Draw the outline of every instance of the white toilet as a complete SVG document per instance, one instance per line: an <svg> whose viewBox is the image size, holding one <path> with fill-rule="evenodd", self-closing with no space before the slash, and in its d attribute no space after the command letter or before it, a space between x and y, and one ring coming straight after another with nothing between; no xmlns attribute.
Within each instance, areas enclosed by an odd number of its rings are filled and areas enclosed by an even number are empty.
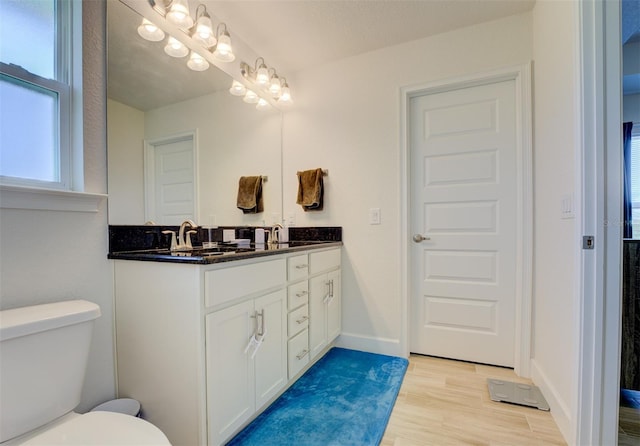
<svg viewBox="0 0 640 446"><path fill-rule="evenodd" d="M80 415L72 411L79 404L91 339L94 320L100 316L100 308L96 304L81 300L61 302L0 311L0 444L8 445L171 445L165 435L151 423L129 415L111 412L97 411Z"/></svg>

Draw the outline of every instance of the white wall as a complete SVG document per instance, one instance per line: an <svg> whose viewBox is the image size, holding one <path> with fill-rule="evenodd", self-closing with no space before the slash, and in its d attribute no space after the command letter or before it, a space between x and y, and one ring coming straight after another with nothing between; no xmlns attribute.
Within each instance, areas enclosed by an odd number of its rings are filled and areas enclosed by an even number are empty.
<svg viewBox="0 0 640 446"><path fill-rule="evenodd" d="M533 377L549 401L554 418L569 444L574 437L575 405L577 398L578 329L579 312L578 293L579 218L562 220L560 216L560 204L564 195L579 193L576 184L580 168L577 133L580 112L576 109L579 84L577 52L579 48L577 24L578 7L575 2L538 1L533 9L534 62L534 278ZM574 195L577 204L580 196Z"/></svg>
<svg viewBox="0 0 640 446"><path fill-rule="evenodd" d="M0 213L0 270L1 296L0 307L4 309L69 299L85 299L96 303L101 306L102 317L98 320L94 331L87 373L79 411L85 411L98 404L115 396L113 341L112 268L107 258L107 204L105 199L97 213L62 212L2 209ZM84 133L85 191L106 194L105 101L105 82L104 39L105 25L104 2L83 2L84 35Z"/></svg>
<svg viewBox="0 0 640 446"><path fill-rule="evenodd" d="M144 123L144 112L109 99L107 103L107 117L108 131L107 135L108 153L109 223L113 225L143 224L145 220L143 171L144 167L143 159Z"/></svg>
<svg viewBox="0 0 640 446"><path fill-rule="evenodd" d="M244 103L241 98L232 96L224 90L219 92L150 111L145 114L145 139L153 139L181 132L197 129L199 144L198 190L199 216L196 222L203 225L210 225L212 215L218 225L260 225L273 223L273 213L278 222L281 217L281 114L273 110L260 112L252 105ZM268 180L263 187L264 212L257 214L243 214L236 206L239 176L252 176L256 175L268 176Z"/></svg>
<svg viewBox="0 0 640 446"><path fill-rule="evenodd" d="M109 141L110 215L109 220L111 224L141 224L145 221L144 212L144 186L143 141L166 137L182 132L198 130L198 215L195 222L201 225L262 225L280 221L282 212L281 161L281 113L274 111L261 111L224 91L218 92L153 110L142 112L117 102L109 100ZM264 212L257 214L243 214L236 206L237 189L240 176L262 175L269 178L263 185Z"/></svg>
<svg viewBox="0 0 640 446"><path fill-rule="evenodd" d="M385 353L401 355L401 327L400 222L400 147L400 87L460 76L486 72L502 67L519 65L532 59L532 16L527 13L356 56L297 73L290 81L295 94L295 107L285 114L283 138L284 212L286 218L293 213L297 225L338 225L343 227L344 252L343 259L343 345ZM325 179L325 211L304 213L296 203L296 171L318 167L329 169L329 175ZM368 225L368 209L374 207L381 208L382 223L378 226Z"/></svg>

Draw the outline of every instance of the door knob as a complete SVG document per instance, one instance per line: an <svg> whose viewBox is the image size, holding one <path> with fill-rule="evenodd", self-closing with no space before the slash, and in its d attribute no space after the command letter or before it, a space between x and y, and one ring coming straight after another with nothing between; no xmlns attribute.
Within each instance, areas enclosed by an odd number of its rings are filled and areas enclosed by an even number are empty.
<svg viewBox="0 0 640 446"><path fill-rule="evenodd" d="M420 234L415 234L413 237L413 241L417 243L419 243L423 241L430 240L430 237L427 237Z"/></svg>

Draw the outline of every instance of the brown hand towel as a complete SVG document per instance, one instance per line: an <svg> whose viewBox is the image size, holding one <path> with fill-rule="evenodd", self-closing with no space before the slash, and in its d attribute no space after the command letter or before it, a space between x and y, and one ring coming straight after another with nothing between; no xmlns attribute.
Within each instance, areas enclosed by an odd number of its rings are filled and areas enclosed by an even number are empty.
<svg viewBox="0 0 640 446"><path fill-rule="evenodd" d="M242 176L239 181L237 200L237 207L242 210L244 214L263 212L262 185L262 176Z"/></svg>
<svg viewBox="0 0 640 446"><path fill-rule="evenodd" d="M318 211L323 209L323 173L321 168L301 172L297 172L299 185L298 190L297 204L299 204L303 207L304 211Z"/></svg>

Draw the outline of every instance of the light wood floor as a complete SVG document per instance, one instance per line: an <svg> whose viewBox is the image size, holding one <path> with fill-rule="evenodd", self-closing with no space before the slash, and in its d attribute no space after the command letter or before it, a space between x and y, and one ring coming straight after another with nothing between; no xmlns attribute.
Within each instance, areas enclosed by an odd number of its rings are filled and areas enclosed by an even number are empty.
<svg viewBox="0 0 640 446"><path fill-rule="evenodd" d="M620 407L619 412L619 429L618 446L640 446L640 409L625 407Z"/></svg>
<svg viewBox="0 0 640 446"><path fill-rule="evenodd" d="M516 382L531 383L528 379L518 378L512 370L502 368L422 356L412 355L408 369L383 439L380 446L474 445L567 445L549 413L535 409L490 401L486 378L497 378Z"/></svg>

